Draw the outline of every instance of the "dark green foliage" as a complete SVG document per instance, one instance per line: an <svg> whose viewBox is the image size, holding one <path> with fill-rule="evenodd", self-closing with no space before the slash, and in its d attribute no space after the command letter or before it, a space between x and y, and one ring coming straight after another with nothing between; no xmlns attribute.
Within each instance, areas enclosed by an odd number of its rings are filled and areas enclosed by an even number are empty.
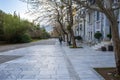
<svg viewBox="0 0 120 80"><path fill-rule="evenodd" d="M0 41L4 41L5 39L4 35L0 35Z"/></svg>
<svg viewBox="0 0 120 80"><path fill-rule="evenodd" d="M24 43L31 42L32 40L29 34L26 33L26 34L21 35L21 42Z"/></svg>
<svg viewBox="0 0 120 80"><path fill-rule="evenodd" d="M5 14L7 15L4 15L4 35L6 40L13 43L18 43L25 42L21 40L23 39L22 36L23 35L27 32L30 27L30 23L26 20L20 20L20 18L16 16L13 16L9 14Z"/></svg>
<svg viewBox="0 0 120 80"><path fill-rule="evenodd" d="M75 39L80 40L82 40L82 37L80 36L75 36Z"/></svg>
<svg viewBox="0 0 120 80"><path fill-rule="evenodd" d="M41 29L42 33L41 34L41 38L44 39L50 38L50 35L49 34L43 26Z"/></svg>
<svg viewBox="0 0 120 80"><path fill-rule="evenodd" d="M61 9L64 9L64 6L62 4Z"/></svg>
<svg viewBox="0 0 120 80"><path fill-rule="evenodd" d="M42 39L46 39L50 38L50 36L47 32L43 32L41 36Z"/></svg>
<svg viewBox="0 0 120 80"><path fill-rule="evenodd" d="M67 25L67 29L68 31L71 30L71 26L69 25Z"/></svg>
<svg viewBox="0 0 120 80"><path fill-rule="evenodd" d="M0 11L0 34L3 34L3 13L4 12Z"/></svg>
<svg viewBox="0 0 120 80"><path fill-rule="evenodd" d="M30 34L33 39L45 39L50 38L50 35L49 34L44 27L39 27L41 26L37 25L33 27L32 30L29 31Z"/></svg>
<svg viewBox="0 0 120 80"><path fill-rule="evenodd" d="M44 29L46 28L40 28L40 26L38 23L37 25L26 20L20 19L20 18L14 11L14 15L8 14L5 13L0 10L0 41L6 41L12 43L23 43L30 42L31 40L31 38L36 38L38 39L43 38L45 39L50 37L50 36L46 30Z"/></svg>
<svg viewBox="0 0 120 80"><path fill-rule="evenodd" d="M22 35L16 35L9 40L10 43L26 43L31 41L32 40L29 34L26 33Z"/></svg>
<svg viewBox="0 0 120 80"><path fill-rule="evenodd" d="M110 40L112 37L112 35L111 34L107 34L107 36Z"/></svg>
<svg viewBox="0 0 120 80"><path fill-rule="evenodd" d="M99 40L102 36L103 35L99 32L96 32L94 35L95 38Z"/></svg>

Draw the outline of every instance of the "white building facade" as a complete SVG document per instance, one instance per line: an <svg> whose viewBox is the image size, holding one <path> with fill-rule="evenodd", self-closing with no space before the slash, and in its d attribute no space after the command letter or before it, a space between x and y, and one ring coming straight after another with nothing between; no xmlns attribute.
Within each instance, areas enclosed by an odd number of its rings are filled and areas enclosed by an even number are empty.
<svg viewBox="0 0 120 80"><path fill-rule="evenodd" d="M76 26L75 24L74 33L75 31L75 36L80 36L82 37L84 41L89 42L89 41L94 42L96 42L96 38L95 40L94 35L97 31L98 32L102 33L102 37L101 40L105 41L103 40L107 40L110 39L106 36L109 34L111 34L111 30L109 21L108 20L104 14L97 11L87 10L80 10L79 12L81 13L77 13L76 17L78 17L76 18L80 20L78 22ZM119 25L118 23L119 27L119 34L120 32L120 9L119 11L118 21Z"/></svg>
<svg viewBox="0 0 120 80"><path fill-rule="evenodd" d="M84 41L93 41L93 42L97 40L94 38L94 34L97 32L103 33L102 34L102 40L107 40L107 38L108 40L107 35L111 33L110 29L110 25L109 22L104 14L101 13L96 11L86 11L85 16L85 17L80 19L80 20L76 26L74 32L75 30L75 36L81 36L82 37Z"/></svg>

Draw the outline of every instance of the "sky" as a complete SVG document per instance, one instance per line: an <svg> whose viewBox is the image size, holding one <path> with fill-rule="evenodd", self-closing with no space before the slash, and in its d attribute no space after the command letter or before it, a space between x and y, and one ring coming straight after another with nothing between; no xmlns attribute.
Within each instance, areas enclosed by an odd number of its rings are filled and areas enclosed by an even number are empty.
<svg viewBox="0 0 120 80"><path fill-rule="evenodd" d="M20 14L20 17L25 19L29 19L30 21L34 18L30 17L27 13L26 15L27 10L28 12L27 8L27 4L26 3L19 0L0 0L0 9L6 13L8 13L13 14L15 10L17 14Z"/></svg>
<svg viewBox="0 0 120 80"><path fill-rule="evenodd" d="M28 10L27 9L27 3L23 2L19 0L0 0L0 10L5 11L3 12L13 14L16 10L17 15L18 13L22 19L26 19L32 22L34 19L35 18L31 15L27 14ZM46 28L48 32L49 31L53 28L47 26ZM44 23L46 22L44 22L43 25L46 25ZM40 24L41 24L41 23L40 22Z"/></svg>

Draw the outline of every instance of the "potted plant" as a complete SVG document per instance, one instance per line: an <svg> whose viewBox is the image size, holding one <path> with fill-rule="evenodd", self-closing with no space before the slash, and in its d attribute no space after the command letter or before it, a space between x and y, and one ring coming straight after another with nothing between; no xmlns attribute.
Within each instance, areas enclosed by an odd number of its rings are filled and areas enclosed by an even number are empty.
<svg viewBox="0 0 120 80"><path fill-rule="evenodd" d="M107 34L107 36L110 40L112 37L112 35L111 34Z"/></svg>
<svg viewBox="0 0 120 80"><path fill-rule="evenodd" d="M81 36L75 36L75 39L80 40L78 41L82 40L82 37Z"/></svg>
<svg viewBox="0 0 120 80"><path fill-rule="evenodd" d="M101 34L98 30L94 35L95 38L98 39L99 42L101 37L102 37L102 32Z"/></svg>
<svg viewBox="0 0 120 80"><path fill-rule="evenodd" d="M106 47L104 46L102 46L101 49L102 51L106 51Z"/></svg>
<svg viewBox="0 0 120 80"><path fill-rule="evenodd" d="M113 51L113 46L112 45L108 45L108 51Z"/></svg>

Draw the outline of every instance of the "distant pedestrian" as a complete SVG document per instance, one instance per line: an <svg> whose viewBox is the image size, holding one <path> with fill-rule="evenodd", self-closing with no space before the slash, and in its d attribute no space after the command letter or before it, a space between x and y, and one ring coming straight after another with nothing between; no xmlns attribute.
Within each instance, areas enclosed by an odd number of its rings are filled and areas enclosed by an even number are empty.
<svg viewBox="0 0 120 80"><path fill-rule="evenodd" d="M59 37L59 41L61 45L62 43L62 37Z"/></svg>

